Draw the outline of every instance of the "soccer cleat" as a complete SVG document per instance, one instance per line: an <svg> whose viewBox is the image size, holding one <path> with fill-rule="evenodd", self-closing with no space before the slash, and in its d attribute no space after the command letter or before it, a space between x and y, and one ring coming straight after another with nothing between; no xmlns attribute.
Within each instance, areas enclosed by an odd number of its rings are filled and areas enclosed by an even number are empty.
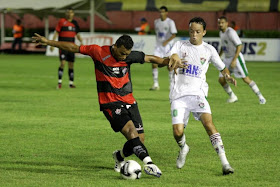
<svg viewBox="0 0 280 187"><path fill-rule="evenodd" d="M234 173L234 169L228 164L224 165L223 166L223 170L222 168L223 174L224 175L233 174Z"/></svg>
<svg viewBox="0 0 280 187"><path fill-rule="evenodd" d="M58 83L57 88L57 89L61 89L62 87L62 83Z"/></svg>
<svg viewBox="0 0 280 187"><path fill-rule="evenodd" d="M158 86L154 86L149 89L151 91L157 91L161 88Z"/></svg>
<svg viewBox="0 0 280 187"><path fill-rule="evenodd" d="M185 144L186 145L182 148L180 150L179 154L177 158L177 163L176 161L177 168L181 169L184 165L185 163L186 157L189 151L189 146Z"/></svg>
<svg viewBox="0 0 280 187"><path fill-rule="evenodd" d="M259 103L261 104L265 104L266 103L266 99L265 98L261 98L260 100L259 98Z"/></svg>
<svg viewBox="0 0 280 187"><path fill-rule="evenodd" d="M156 177L160 177L162 174L160 169L154 164L148 164L144 165L144 170L146 174L156 176Z"/></svg>
<svg viewBox="0 0 280 187"><path fill-rule="evenodd" d="M234 95L230 96L230 98L226 101L229 103L233 103L237 101L238 101L238 99L236 95Z"/></svg>
<svg viewBox="0 0 280 187"><path fill-rule="evenodd" d="M75 88L77 87L73 84L71 84L70 83L69 88Z"/></svg>
<svg viewBox="0 0 280 187"><path fill-rule="evenodd" d="M114 160L115 160L115 165L114 169L116 172L120 172L121 167L124 165L125 161L119 161L117 158L117 152L121 151L119 150L115 150L117 151L114 151L112 155Z"/></svg>

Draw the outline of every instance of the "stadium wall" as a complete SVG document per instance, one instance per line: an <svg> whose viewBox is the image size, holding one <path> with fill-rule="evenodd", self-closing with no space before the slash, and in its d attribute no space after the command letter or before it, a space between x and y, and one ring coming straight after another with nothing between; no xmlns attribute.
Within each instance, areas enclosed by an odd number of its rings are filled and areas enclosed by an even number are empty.
<svg viewBox="0 0 280 187"><path fill-rule="evenodd" d="M245 60L250 61L275 61L280 62L280 39L269 39L265 38L261 39L248 39L242 38L243 46L242 52L244 55ZM83 44L88 45L92 44L105 45L112 45L117 39L117 38L121 36L120 34L109 34L97 33L93 34L87 33L81 33L83 40ZM153 54L156 42L155 40L155 36L147 36L131 35L134 41L134 46L133 50L138 50L143 51L147 54ZM213 37L215 38L205 38L204 41L210 44L219 50L221 46L219 38ZM57 47L53 52L50 51L48 45L46 53L47 56L58 56L58 51ZM188 37L176 37L175 41L176 40L188 40ZM52 39L53 33L52 33L49 38ZM79 54L78 56L84 56ZM77 43L79 45L78 40Z"/></svg>
<svg viewBox="0 0 280 187"><path fill-rule="evenodd" d="M218 17L222 15L226 15L230 21L235 21L237 25L239 25L241 29L246 30L263 30L280 31L280 12L230 12L226 13L222 11L218 12L169 12L169 17L173 19L175 22L178 30L186 30L188 27L188 21L195 16L199 16L205 19L207 23L207 30L218 30L217 21ZM104 30L132 30L140 24L140 18L145 17L148 21L152 29L154 29L153 21L159 17L159 13L156 11L107 11L108 18L112 21L112 25L107 23L97 16L95 16L95 29ZM31 14L24 14L23 18L23 24L26 29L44 28L44 21L35 16ZM12 28L14 23L18 17L16 14L5 14L5 28ZM89 17L85 20L78 17L75 17L79 24L82 30L89 30ZM49 25L51 30L53 30L58 22L59 19L53 16L49 16Z"/></svg>

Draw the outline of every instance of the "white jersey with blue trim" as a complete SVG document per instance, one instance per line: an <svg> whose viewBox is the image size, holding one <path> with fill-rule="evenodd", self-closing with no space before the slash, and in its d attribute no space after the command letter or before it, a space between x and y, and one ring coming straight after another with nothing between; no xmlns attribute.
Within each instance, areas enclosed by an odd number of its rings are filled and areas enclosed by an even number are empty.
<svg viewBox="0 0 280 187"><path fill-rule="evenodd" d="M221 39L221 44L223 52L224 53L226 58L234 57L235 56L236 48L237 46L242 44L242 43L237 33L233 28L229 27L228 27L225 32L220 31L219 34L219 35Z"/></svg>
<svg viewBox="0 0 280 187"><path fill-rule="evenodd" d="M158 46L162 46L163 42L170 38L172 35L177 33L177 31L175 23L172 19L168 18L166 18L163 22L160 17L154 21L154 25L156 34L156 45ZM173 40L168 43L172 42L171 43L175 40Z"/></svg>
<svg viewBox="0 0 280 187"><path fill-rule="evenodd" d="M177 76L173 71L170 77L170 93L169 97L171 102L174 100L187 95L196 95L205 96L208 94L204 92L204 88L206 84L206 75L210 62L220 71L224 69L225 65L220 58L215 48L212 46L204 42L200 45L194 45L189 42L191 41L177 41L174 45L169 53L169 58L173 54L178 54L179 57L185 61L187 61L188 67L187 69L181 68L177 68Z"/></svg>

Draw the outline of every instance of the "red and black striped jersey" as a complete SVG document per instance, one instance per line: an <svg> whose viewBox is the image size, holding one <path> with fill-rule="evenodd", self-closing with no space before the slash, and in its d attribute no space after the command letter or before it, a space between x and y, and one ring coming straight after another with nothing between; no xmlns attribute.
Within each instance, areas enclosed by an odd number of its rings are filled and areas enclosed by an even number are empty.
<svg viewBox="0 0 280 187"><path fill-rule="evenodd" d="M132 51L127 57L124 61L117 61L112 55L111 50L112 46L108 46L88 45L81 45L80 48L80 53L88 55L93 59L95 66L95 73L97 85L98 96L99 98L100 110L105 110L103 109L109 108L115 105L119 105L132 104L136 102L133 96L132 91L132 86L130 74L130 65L133 63L144 63L145 53L137 51Z"/></svg>
<svg viewBox="0 0 280 187"><path fill-rule="evenodd" d="M80 29L78 23L74 20L73 19L70 23L67 19L63 18L61 18L58 23L55 30L59 33L59 41L66 41L73 42L75 41L75 37L77 33L78 33Z"/></svg>

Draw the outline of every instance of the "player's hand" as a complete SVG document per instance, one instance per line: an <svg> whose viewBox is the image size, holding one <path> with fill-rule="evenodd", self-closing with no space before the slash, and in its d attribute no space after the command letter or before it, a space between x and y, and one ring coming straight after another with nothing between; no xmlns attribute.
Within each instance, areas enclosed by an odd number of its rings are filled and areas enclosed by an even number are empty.
<svg viewBox="0 0 280 187"><path fill-rule="evenodd" d="M188 66L184 60L180 59L178 55L177 54L173 54L170 59L169 62L168 67L169 71L175 70L174 71L174 73L177 74L176 69L179 68L187 68Z"/></svg>
<svg viewBox="0 0 280 187"><path fill-rule="evenodd" d="M235 60L231 62L230 69L234 69L236 66L236 60Z"/></svg>
<svg viewBox="0 0 280 187"><path fill-rule="evenodd" d="M164 43L162 44L164 48L168 43L168 41L164 41L166 42L162 42Z"/></svg>
<svg viewBox="0 0 280 187"><path fill-rule="evenodd" d="M237 85L237 81L232 77L230 75L226 74L225 77L226 81L232 83L235 87Z"/></svg>
<svg viewBox="0 0 280 187"><path fill-rule="evenodd" d="M31 41L37 44L35 45L47 45L47 41L49 41L44 37L36 33L33 35L36 35L32 37L33 40Z"/></svg>

